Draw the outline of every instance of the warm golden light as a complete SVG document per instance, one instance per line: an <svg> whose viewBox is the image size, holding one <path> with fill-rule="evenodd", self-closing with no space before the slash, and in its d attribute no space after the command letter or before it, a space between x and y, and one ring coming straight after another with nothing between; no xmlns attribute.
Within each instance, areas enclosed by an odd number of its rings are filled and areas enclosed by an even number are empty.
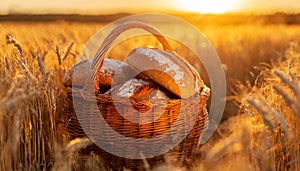
<svg viewBox="0 0 300 171"><path fill-rule="evenodd" d="M239 6L239 4L244 0L177 0L176 5L177 3L178 8L182 9L183 10L194 12L207 13L224 13L238 10Z"/></svg>

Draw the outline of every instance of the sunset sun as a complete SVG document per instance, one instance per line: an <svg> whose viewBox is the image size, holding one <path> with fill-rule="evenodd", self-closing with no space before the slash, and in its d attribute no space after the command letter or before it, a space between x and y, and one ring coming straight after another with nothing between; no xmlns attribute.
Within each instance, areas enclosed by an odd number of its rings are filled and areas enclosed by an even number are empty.
<svg viewBox="0 0 300 171"><path fill-rule="evenodd" d="M228 1L212 0L209 1L205 0L177 0L176 4L178 8L182 9L182 10L194 12L207 13L215 13L219 14L220 13L224 13L232 11L235 11L239 9L239 5L241 1L242 0L226 0Z"/></svg>

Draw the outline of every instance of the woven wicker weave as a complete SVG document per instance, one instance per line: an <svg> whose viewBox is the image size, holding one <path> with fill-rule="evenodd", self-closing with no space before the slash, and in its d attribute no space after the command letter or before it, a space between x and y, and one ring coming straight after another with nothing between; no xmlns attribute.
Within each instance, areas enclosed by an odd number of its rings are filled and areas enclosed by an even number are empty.
<svg viewBox="0 0 300 171"><path fill-rule="evenodd" d="M164 111L159 119L147 124L141 124L130 122L120 115L119 112L129 115L134 114L148 108L147 101L138 99L130 98L131 106L129 106L125 99L121 97L113 100L110 94L95 93L98 107L103 117L110 127L121 135L137 139L150 139L158 135L163 134L172 127L176 126L174 122L180 123L175 127L176 133L184 132L184 126L192 123L193 118L197 118L196 122L191 130L184 140L179 143L176 147L164 155L172 155L175 159L175 163L185 165L192 157L199 145L199 140L202 132L206 125L208 116L206 108L206 104L209 94L209 88L204 86L200 88L199 93L187 99L157 99L151 100L152 112L153 117L156 116L156 111ZM78 121L77 117L74 110L73 103L73 99L80 99L82 103L79 113L86 113L85 117L89 119L90 124L97 127L98 123L93 119L99 112L89 108L91 102L82 97L81 89L75 89L71 87L67 87L68 98L67 99L67 112L64 116L63 122L66 133L70 140L86 136ZM127 22L113 30L104 41L98 51L92 65L93 72L92 79L95 79L104 60L104 56L112 42L116 37L124 31L133 28L141 28L153 34L162 44L165 50L172 50L165 38L154 28L146 24L139 22ZM107 165L116 170L124 167L133 170L143 170L143 164L142 160L125 159L106 152L94 144L84 150L82 153L86 154L92 151L103 158ZM164 161L163 155L148 159L147 160L152 167ZM98 130L94 136L100 135L105 135L107 140L113 139L115 135L107 134L106 129ZM137 153L136 149L132 149L124 148L123 153ZM121 111L117 111L114 105L114 101L121 105ZM180 110L185 111L183 119L179 120L178 117ZM126 144L119 144L123 147L126 147ZM86 87L85 81L81 84ZM137 110L133 110L132 105Z"/></svg>

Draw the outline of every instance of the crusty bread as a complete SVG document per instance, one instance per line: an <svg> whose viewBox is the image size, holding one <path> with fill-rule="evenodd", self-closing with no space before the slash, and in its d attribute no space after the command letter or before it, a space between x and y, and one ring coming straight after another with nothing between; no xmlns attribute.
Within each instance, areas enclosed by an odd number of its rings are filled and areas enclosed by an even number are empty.
<svg viewBox="0 0 300 171"><path fill-rule="evenodd" d="M119 61L111 59L105 59L103 64L101 68L98 72L95 81L95 91L99 91L99 89L104 88L110 88L114 83L114 85L123 83L123 82L128 80L132 77L135 76L136 72L127 65L126 63ZM86 80L91 74L91 67L92 60L85 60L83 61L78 63L71 67L70 71L66 74L64 80L64 84L67 86L72 86L72 82L74 84L73 85L78 87L82 87L86 84Z"/></svg>
<svg viewBox="0 0 300 171"><path fill-rule="evenodd" d="M109 93L116 92L119 98L120 97L124 97L129 98L133 97L139 99L143 98L144 99L148 98L150 94L155 88L152 87L151 83L140 79L134 78L132 79L127 81L122 84L114 86L107 92L105 93L107 94L111 94Z"/></svg>
<svg viewBox="0 0 300 171"><path fill-rule="evenodd" d="M175 54L170 52L157 49L153 49L137 48L132 51L128 56L126 60L129 66L145 75L151 79L176 95L182 98L188 98L195 94L199 90L205 85L200 78L200 77L196 70L190 65L182 59Z"/></svg>
<svg viewBox="0 0 300 171"><path fill-rule="evenodd" d="M63 81L64 85L68 87L71 87L73 82L74 87L75 86L82 87L85 85L86 80L88 77L90 73L89 73L92 60L84 60L78 63L77 63L70 68L70 69L66 74Z"/></svg>
<svg viewBox="0 0 300 171"><path fill-rule="evenodd" d="M106 59L105 58L104 63L100 70L100 73L97 74L97 78L99 81L100 85L108 86L120 84L124 82L124 81L128 81L131 78L135 76L136 72L128 66L129 65L123 62L111 59Z"/></svg>
<svg viewBox="0 0 300 171"><path fill-rule="evenodd" d="M107 90L106 94L116 93L118 97L132 98L136 100L142 100L161 99L170 98L169 93L164 90L161 86L151 81L148 81L137 78L133 78L133 79L127 81L122 84L114 86L108 91Z"/></svg>

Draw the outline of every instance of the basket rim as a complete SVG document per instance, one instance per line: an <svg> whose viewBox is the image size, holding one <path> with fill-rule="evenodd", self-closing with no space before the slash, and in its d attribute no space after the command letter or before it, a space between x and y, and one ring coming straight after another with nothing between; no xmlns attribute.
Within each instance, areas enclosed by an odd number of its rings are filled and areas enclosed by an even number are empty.
<svg viewBox="0 0 300 171"><path fill-rule="evenodd" d="M203 86L205 87L201 87L199 92L194 94L194 95L188 98L182 98L174 99L176 98L170 99L172 98L160 99L153 99L151 100L158 101L164 100L171 101L185 101L194 100L198 98L196 97L200 97L198 99L201 97L204 96L208 98L210 97L210 88L205 85ZM88 97L90 96L86 94L84 90L84 88L80 88L75 86L71 87L68 86L67 89L67 93L72 95L73 96L79 94L86 100L90 100L90 99L86 97ZM148 99L137 99L130 97L115 97L119 100L128 99L138 102L139 101L150 100ZM93 95L97 97L106 97L108 98L113 96L111 94L99 93L94 93Z"/></svg>

